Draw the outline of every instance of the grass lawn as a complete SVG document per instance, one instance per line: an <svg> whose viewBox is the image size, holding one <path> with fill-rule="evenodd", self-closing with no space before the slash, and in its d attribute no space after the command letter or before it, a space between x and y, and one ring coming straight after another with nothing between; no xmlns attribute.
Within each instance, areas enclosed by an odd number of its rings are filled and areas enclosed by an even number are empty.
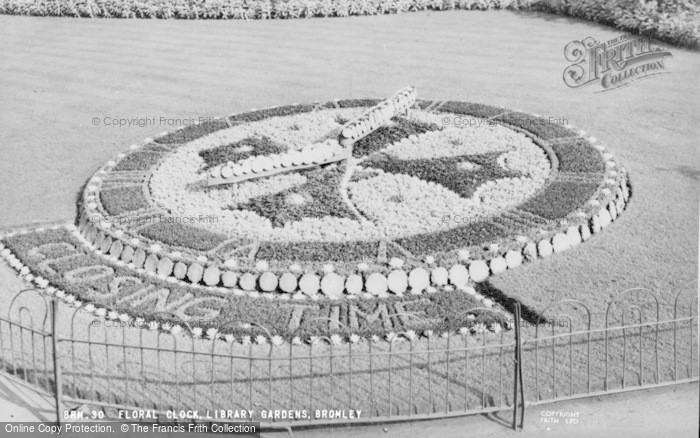
<svg viewBox="0 0 700 438"><path fill-rule="evenodd" d="M3 189L0 193L0 225L7 228L37 220L74 220L75 198L85 180L100 164L139 140L173 128L171 119L208 117L275 105L338 98L382 97L407 84L415 85L421 98L477 102L564 119L605 142L618 160L628 168L634 195L625 213L605 231L572 250L511 270L493 280L494 287L540 312L554 299L577 299L587 304L594 314L593 327L601 327L606 304L616 292L638 286L656 290L667 313L677 293L697 277L698 247L698 219L697 90L700 54L670 46L673 57L667 61L670 74L647 78L612 92L594 93L592 89L570 89L563 84L562 73L568 64L563 53L566 43L590 36L609 41L622 32L596 24L549 15L456 11L403 15L264 22L217 22L89 20L0 16L0 80L3 90L0 106ZM106 125L116 119L153 119L142 127ZM681 310L690 311L690 300L685 301Z"/></svg>
<svg viewBox="0 0 700 438"><path fill-rule="evenodd" d="M602 40L614 37L619 31L582 21L546 15L523 15L503 11L455 12L272 22L212 22L84 20L1 16L0 72L5 92L0 108L2 160L0 171L6 177L0 197L0 225L9 226L40 220L73 220L75 194L94 169L128 145L171 128L170 119L207 117L274 105L345 97L386 96L404 84L414 84L423 98L480 102L564 119L606 142L619 160L629 168L635 194L627 212L605 234L566 254L516 269L495 280L495 286L535 307L555 298L576 298L596 305L616 291L638 286L651 287L666 295L697 276L698 175L695 135L698 53L670 46L669 75L655 76L607 94L567 88L560 77L567 65L562 52L567 42L590 35ZM155 123L142 127L105 125L105 119L155 118ZM314 56L309 56L307 47L314 47Z"/></svg>

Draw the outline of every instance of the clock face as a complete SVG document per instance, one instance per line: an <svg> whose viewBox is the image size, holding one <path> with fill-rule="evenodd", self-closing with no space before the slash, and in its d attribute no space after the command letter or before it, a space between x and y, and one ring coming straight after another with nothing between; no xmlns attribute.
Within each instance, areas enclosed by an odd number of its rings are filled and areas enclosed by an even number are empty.
<svg viewBox="0 0 700 438"><path fill-rule="evenodd" d="M122 282L127 291L146 283L136 299L123 302L149 312L141 292L165 309L182 307L180 318L198 318L202 324L238 329L230 318L254 314L268 326L291 333L318 317L329 314L354 330L393 330L392 316L377 322L374 315L413 312L426 316L457 311L470 301L470 285L531 260L577 245L608 224L622 212L630 196L627 175L597 141L546 119L474 103L419 101L405 114L397 115L353 144L350 158L300 169L288 164L315 158L310 155L341 149L343 127L379 102L375 100L347 100L258 110L179 129L148 140L103 166L85 186L76 233L89 251L112 263L98 271L80 269L69 278L90 275L105 294L119 294ZM211 174L240 171L247 162L257 176L232 183L210 184ZM265 174L271 165L291 168L283 173Z"/></svg>
<svg viewBox="0 0 700 438"><path fill-rule="evenodd" d="M345 122L361 114L366 108L324 109L324 110L262 120L222 130L184 145L165 158L154 171L149 184L149 202L177 217L204 217L197 225L225 235L232 240L269 242L290 244L312 242L346 243L404 239L458 228L487 219L520 204L541 189L551 172L551 164L545 151L523 134L501 126L444 125L443 120L448 114L436 114L421 110L412 110L407 117L397 117L355 145L351 161L306 170L294 171L228 185L207 187L207 169L222 163L298 150L318 141L336 141L331 137Z"/></svg>
<svg viewBox="0 0 700 438"><path fill-rule="evenodd" d="M104 232L128 246L156 245L190 260L201 258L207 263L228 264L242 270L253 269L261 260L277 273L299 264L304 272L318 271L328 263L344 274L355 273L358 263L369 264L371 271L386 272L388 259L399 258L417 267L427 259L448 267L462 259L492 258L494 249L521 251L526 241L536 242L590 218L605 196L600 193L608 183L609 191L619 189L621 176L608 167L599 147L575 131L529 115L476 104L419 101L407 114L398 115L352 145L351 159L257 177L228 184L210 185L207 178L224 167L240 170L247 162L280 166L316 144L330 150L343 150L337 139L344 126L378 102L357 100L311 105L298 105L255 111L175 131L140 146L101 170L85 192L86 217L96 214L112 227Z"/></svg>

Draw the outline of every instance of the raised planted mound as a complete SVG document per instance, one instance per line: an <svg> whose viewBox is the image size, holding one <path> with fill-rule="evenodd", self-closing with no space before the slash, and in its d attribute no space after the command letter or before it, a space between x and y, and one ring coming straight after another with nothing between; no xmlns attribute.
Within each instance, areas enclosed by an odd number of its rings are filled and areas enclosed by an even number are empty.
<svg viewBox="0 0 700 438"><path fill-rule="evenodd" d="M89 310L123 319L137 318L163 328L186 325L198 332L229 334L229 339L256 332L255 323L286 339L311 335L372 336L409 330L434 332L494 323L493 312L465 312L476 307L505 311L479 292L478 284L492 275L576 245L608 225L622 212L630 196L627 176L600 143L579 132L537 117L475 103L418 101L406 116L399 116L353 145L351 160L230 184L207 186L207 177L227 163L260 162L272 169L273 163L312 160L301 152L311 143L335 147L340 128L379 100L349 100L257 110L180 129L131 147L98 170L86 184L75 225L8 234L2 239L4 257L47 291L84 304ZM273 157L269 163L253 157Z"/></svg>

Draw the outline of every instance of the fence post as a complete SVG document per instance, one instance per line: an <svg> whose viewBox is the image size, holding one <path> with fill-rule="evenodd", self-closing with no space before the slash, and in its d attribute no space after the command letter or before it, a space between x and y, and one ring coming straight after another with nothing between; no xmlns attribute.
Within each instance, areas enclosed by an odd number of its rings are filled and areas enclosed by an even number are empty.
<svg viewBox="0 0 700 438"><path fill-rule="evenodd" d="M52 301L51 311L52 323L52 338L53 354L54 374L55 398L57 421L60 424L63 413L63 405L62 401L63 395L63 390L61 370L59 361L58 344L58 306L59 304L57 299L53 298Z"/></svg>
<svg viewBox="0 0 700 438"><path fill-rule="evenodd" d="M525 408L523 383L522 380L522 358L521 339L520 326L521 310L520 303L515 303L514 310L515 349L514 372L514 388L513 411L513 415L512 426L513 430L517 430L517 420L518 406L519 402L522 404L521 411L520 429L523 430L524 420L524 412Z"/></svg>

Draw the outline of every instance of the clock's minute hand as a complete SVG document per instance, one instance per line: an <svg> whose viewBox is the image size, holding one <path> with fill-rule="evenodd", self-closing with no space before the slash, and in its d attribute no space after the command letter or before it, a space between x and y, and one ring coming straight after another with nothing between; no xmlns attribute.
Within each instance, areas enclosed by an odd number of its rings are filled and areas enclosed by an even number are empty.
<svg viewBox="0 0 700 438"><path fill-rule="evenodd" d="M236 183L251 179L271 176L279 173L315 167L349 159L352 155L352 147L354 143L385 124L394 116L401 113L406 113L416 100L416 91L414 87L410 86L397 92L390 98L381 102L347 123L341 128L337 143L331 140L311 145L299 151L289 151L285 153L265 156L255 156L236 162L229 162L211 169L208 175L207 186Z"/></svg>

